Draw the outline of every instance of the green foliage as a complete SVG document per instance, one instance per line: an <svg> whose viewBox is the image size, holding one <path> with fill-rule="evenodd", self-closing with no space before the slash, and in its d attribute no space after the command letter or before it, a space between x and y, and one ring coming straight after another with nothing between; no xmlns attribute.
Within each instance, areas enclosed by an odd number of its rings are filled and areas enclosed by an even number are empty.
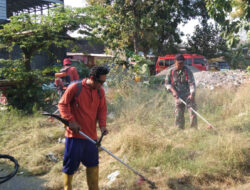
<svg viewBox="0 0 250 190"><path fill-rule="evenodd" d="M211 24L204 24L201 26L197 25L195 28L194 34L192 36L188 36L187 40L188 40L186 49L191 53L196 53L202 55L203 55L207 58L210 58L215 57L221 54L221 52L227 51L226 41L219 35L220 31Z"/></svg>
<svg viewBox="0 0 250 190"><path fill-rule="evenodd" d="M206 0L206 6L210 16L218 23L221 25L223 38L227 41L227 45L231 48L236 46L239 42L240 40L238 32L244 30L249 32L250 26L250 21L249 23L250 13L250 4L248 0L224 0L226 1L217 0L209 1L211 0ZM236 11L240 10L240 14L234 14L234 11L238 12Z"/></svg>
<svg viewBox="0 0 250 190"><path fill-rule="evenodd" d="M129 52L128 54L127 52L128 60L130 61L127 62L123 60L121 60L119 56L115 56L112 62L108 65L110 69L110 72L108 76L109 80L108 81L108 85L114 86L118 86L123 87L123 86L127 87L129 85L134 83L136 79L136 78L140 78L141 82L150 80L149 79L150 74L149 72L149 68L148 66L152 64L151 60L147 59L143 56L138 55L131 52Z"/></svg>
<svg viewBox="0 0 250 190"><path fill-rule="evenodd" d="M247 69L249 76L250 74L250 66L248 66Z"/></svg>
<svg viewBox="0 0 250 190"><path fill-rule="evenodd" d="M41 50L46 51L53 44L57 47L64 47L69 46L69 44L76 39L74 39L67 35L67 32L72 32L76 30L81 26L84 31L86 35L90 29L88 26L86 29L86 24L89 20L83 15L84 9L74 9L60 7L50 10L50 15L40 15L22 14L18 16L14 16L10 18L10 22L6 24L2 25L3 29L0 29L0 43L4 45L10 52L16 44L18 45L22 51L24 60L25 67L27 71L31 70L30 62L33 55Z"/></svg>
<svg viewBox="0 0 250 190"><path fill-rule="evenodd" d="M180 37L181 34L177 28L178 24L184 23L192 17L199 16L205 17L207 16L204 2L200 0L196 1L191 1L187 0L179 1L169 0L165 1L159 0L149 0L145 1L141 0L133 1L118 0L104 1L103 0L93 1L89 0L88 2L92 5L87 8L88 15L92 15L92 18L96 18L92 25L94 34L99 37L102 38L106 45L112 49L128 49L137 53L141 50L144 54L148 54L151 48L156 55L161 54L166 54L165 50L172 51L175 42L179 43L181 42Z"/></svg>
<svg viewBox="0 0 250 190"><path fill-rule="evenodd" d="M72 66L76 67L78 73L80 78L81 79L86 77L89 76L90 69L81 61L72 61Z"/></svg>
<svg viewBox="0 0 250 190"><path fill-rule="evenodd" d="M147 59L143 56L142 56L136 54L132 55L129 59L130 59L130 63L132 66L132 70L133 70L135 75L138 76L142 77L143 78L148 78L149 76L149 70L148 65L151 65L152 63L152 61L148 59Z"/></svg>
<svg viewBox="0 0 250 190"><path fill-rule="evenodd" d="M42 70L42 74L45 76L54 76L54 73L59 72L61 68L61 67L57 65L58 66L49 66L45 68Z"/></svg>
<svg viewBox="0 0 250 190"><path fill-rule="evenodd" d="M132 70L131 67L128 68L124 65L115 64L120 61L116 59L115 58L114 62L111 62L108 66L110 70L109 75L108 73L108 78L107 82L108 86L112 87L125 88L126 88L132 84L134 79L134 75Z"/></svg>
<svg viewBox="0 0 250 190"><path fill-rule="evenodd" d="M17 60L13 61L1 60L1 64L5 67L0 68L0 76L6 80L14 82L16 86L6 88L4 91L7 97L9 107L11 107L15 109L22 110L27 113L30 113L40 108L44 105L44 99L48 96L48 92L42 90L42 84L46 82L51 78L45 77L42 73L42 71L34 70L27 72L25 66L24 68L23 60Z"/></svg>
<svg viewBox="0 0 250 190"><path fill-rule="evenodd" d="M73 32L81 27L82 33L88 36L91 29L88 25L89 19L84 13L84 9L76 9L61 7L51 9L48 15L21 14L10 18L10 22L2 26L0 30L0 41L1 47L6 49L11 52L14 46L19 46L22 51L23 60L13 61L5 61L5 67L1 69L1 75L3 78L16 83L15 87L6 89L7 96L9 105L15 108L24 110L29 113L43 106L45 97L50 95L51 91L42 90L42 84L47 82L49 80L49 76L53 76L55 72L59 72L59 67L54 67L46 68L42 71L32 70L30 63L33 56L41 51L47 51L52 44L56 47L68 47L75 39L67 35L67 32ZM86 68L78 68L81 76L85 76L88 71Z"/></svg>
<svg viewBox="0 0 250 190"><path fill-rule="evenodd" d="M249 59L247 59L243 52L243 48L249 47L250 44L245 44L247 45L242 45L237 48L232 49L225 52L223 54L226 60L230 63L230 67L234 69L246 69L249 65Z"/></svg>

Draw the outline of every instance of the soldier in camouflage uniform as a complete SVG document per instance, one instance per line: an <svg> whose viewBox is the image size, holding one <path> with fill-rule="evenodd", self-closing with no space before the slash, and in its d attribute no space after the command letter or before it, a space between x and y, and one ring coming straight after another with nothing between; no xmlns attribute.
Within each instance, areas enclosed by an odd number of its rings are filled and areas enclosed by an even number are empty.
<svg viewBox="0 0 250 190"><path fill-rule="evenodd" d="M181 54L177 54L175 58L175 66L169 70L169 72L165 80L165 85L168 91L172 93L176 100L175 107L176 105L175 116L175 125L181 129L184 129L185 123L184 115L185 109L185 104L184 104L178 99L180 98L184 100L187 104L188 109L190 113L190 126L196 128L197 128L197 118L195 114L190 108L196 109L196 106L194 98L195 94L195 83L194 79L193 74L189 68L184 65L185 59L183 55Z"/></svg>

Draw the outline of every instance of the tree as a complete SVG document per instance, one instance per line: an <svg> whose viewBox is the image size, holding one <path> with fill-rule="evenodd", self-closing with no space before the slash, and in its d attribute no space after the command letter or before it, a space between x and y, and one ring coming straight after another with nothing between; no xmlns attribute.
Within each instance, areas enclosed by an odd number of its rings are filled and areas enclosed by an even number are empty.
<svg viewBox="0 0 250 190"><path fill-rule="evenodd" d="M59 47L66 46L75 39L70 37L66 32L77 30L81 25L87 34L90 29L85 25L82 24L88 22L87 17L83 16L83 9L72 9L60 7L50 11L48 15L36 15L22 14L19 16L12 16L10 22L1 26L3 27L0 31L0 43L4 45L10 52L14 46L18 45L22 51L25 67L28 72L32 69L30 64L33 54L39 51L48 49L50 45L54 44L55 46Z"/></svg>
<svg viewBox="0 0 250 190"><path fill-rule="evenodd" d="M180 23L184 23L191 18L198 16L207 17L204 1L200 0L196 0L192 1L188 0L164 0L166 1L158 0L94 0L89 0L90 5L88 14L92 14L96 18L95 29L95 34L103 39L107 46L113 49L118 48L122 49L124 48L135 52L142 51L146 54L152 49L156 55L166 53L161 50L170 50L166 47L172 47L175 45L168 45L171 43L180 43L181 41L180 36L181 34L177 27Z"/></svg>
<svg viewBox="0 0 250 190"><path fill-rule="evenodd" d="M45 90L42 90L42 84L48 81L48 77L39 70L31 70L31 66L30 64L32 56L42 50L44 51L48 49L52 44L57 47L64 47L70 44L70 43L76 39L70 37L67 32L76 30L81 27L80 32L86 35L90 35L89 31L92 29L88 25L91 19L83 14L85 9L71 9L60 7L50 11L48 15L35 15L23 14L11 17L10 22L2 26L0 30L0 43L11 52L14 46L18 45L22 51L23 59L17 60L0 60L0 64L5 66L0 68L0 76L10 81L15 82L16 86L12 88L7 88L5 91L8 100L9 106L31 113L35 105L39 108L43 106L45 98L49 95Z"/></svg>
<svg viewBox="0 0 250 190"><path fill-rule="evenodd" d="M250 24L249 20L250 18L250 4L249 0L223 0L225 1L219 0L204 0L206 1L206 5L209 15L222 27L223 33L222 31L223 37L223 38L227 40L227 43L229 47L234 47L238 44L239 40L239 36L238 34L240 30L244 30L248 32L249 34Z"/></svg>
<svg viewBox="0 0 250 190"><path fill-rule="evenodd" d="M188 52L193 53L197 53L203 55L207 58L211 58L215 57L219 55L223 52L227 51L226 41L219 35L220 33L219 29L211 24L205 24L205 23L201 26L197 25L194 32L192 36L188 36L187 39L187 45L186 43L187 48L186 48Z"/></svg>

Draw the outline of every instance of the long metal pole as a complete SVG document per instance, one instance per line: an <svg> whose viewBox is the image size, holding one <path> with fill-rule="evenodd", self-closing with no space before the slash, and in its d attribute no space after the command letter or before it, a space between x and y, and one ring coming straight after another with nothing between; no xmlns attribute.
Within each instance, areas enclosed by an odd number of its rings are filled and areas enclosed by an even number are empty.
<svg viewBox="0 0 250 190"><path fill-rule="evenodd" d="M118 161L134 172L134 173L138 175L151 185L150 187L152 188L156 188L155 183L151 181L137 171L123 161L116 156L111 152L104 147L100 145L100 148L110 155ZM84 133L81 131L79 131L79 135L80 134L86 138L90 141L95 144L97 144L96 141L95 141L88 136Z"/></svg>
<svg viewBox="0 0 250 190"><path fill-rule="evenodd" d="M79 134L83 135L82 136L86 138L91 142L99 147L110 155L118 161L134 172L136 174L139 176L151 186L148 186L152 189L156 189L157 188L154 182L151 181L145 177L137 171L131 167L127 164L112 153L95 141L88 136L84 133L81 131L79 131ZM45 112L41 113L44 115L51 116L57 119L63 123L67 126L69 126L69 122L66 120L57 115Z"/></svg>
<svg viewBox="0 0 250 190"><path fill-rule="evenodd" d="M189 108L204 121L209 125L209 127L213 128L214 129L216 128L210 123L202 116L196 111L191 107ZM187 104L183 99L179 98L180 101L187 106Z"/></svg>

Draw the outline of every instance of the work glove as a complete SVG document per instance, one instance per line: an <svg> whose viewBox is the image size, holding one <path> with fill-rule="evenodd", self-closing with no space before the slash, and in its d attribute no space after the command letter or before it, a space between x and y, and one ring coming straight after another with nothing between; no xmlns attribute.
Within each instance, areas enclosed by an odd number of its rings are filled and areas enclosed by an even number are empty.
<svg viewBox="0 0 250 190"><path fill-rule="evenodd" d="M80 125L76 122L70 122L69 125L69 129L73 131L74 133L78 133L80 130Z"/></svg>

